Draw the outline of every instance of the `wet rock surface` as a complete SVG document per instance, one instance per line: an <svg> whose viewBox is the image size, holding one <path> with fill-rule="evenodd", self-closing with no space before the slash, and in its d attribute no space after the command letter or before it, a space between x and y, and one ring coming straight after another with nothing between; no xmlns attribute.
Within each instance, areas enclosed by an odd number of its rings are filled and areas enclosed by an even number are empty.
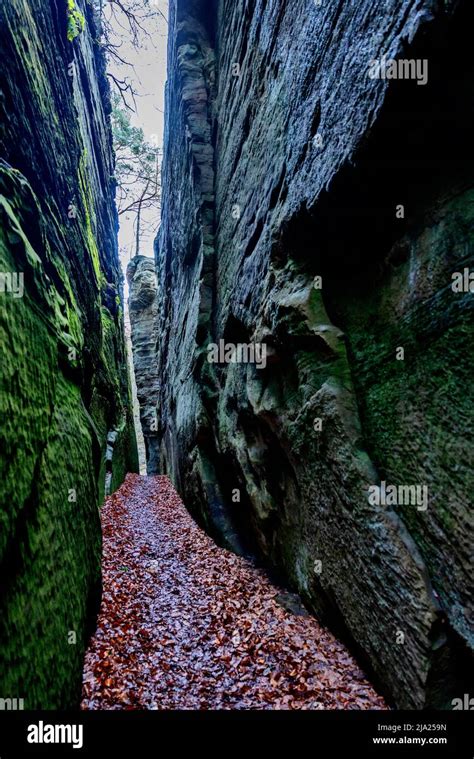
<svg viewBox="0 0 474 759"><path fill-rule="evenodd" d="M169 71L163 181L163 217L156 252L159 345L155 359L161 388L158 430L161 463L197 520L224 545L241 552L252 550L281 571L311 610L352 638L371 665L393 703L402 708L445 707L466 688L473 647L471 571L472 415L473 365L466 347L473 336L473 293L452 291L452 273L474 265L472 243L473 222L472 97L472 64L468 55L473 8L468 2L443 4L422 0L309 4L296 2L216 3L173 0L170 11ZM383 55L430 62L428 84L369 78L369 63ZM222 339L227 343L266 343L269 361L263 370L250 363L210 364L207 346ZM383 482L429 489L428 509L414 502L379 505L368 503L368 489Z"/></svg>
<svg viewBox="0 0 474 759"><path fill-rule="evenodd" d="M36 0L14 0L0 4L0 272L22 275L24 288L20 298L4 291L0 295L0 340L2 356L0 374L0 639L0 696L24 699L24 709L74 707L79 702L83 654L100 602L100 533L99 506L105 494L106 469L110 486L116 488L136 465L134 434L131 420L123 331L123 301L117 249L114 174L104 58L96 44L97 31L90 4L76 0L76 11L84 16L84 26L72 40L68 39L67 3Z"/></svg>
<svg viewBox="0 0 474 759"><path fill-rule="evenodd" d="M140 407L140 419L145 445L147 471L150 476L159 473L158 417L158 405L160 401L159 386L159 375L155 359L159 343L158 326L157 280L153 259L142 256L135 256L127 267L127 277L130 289L129 300L129 311L138 403Z"/></svg>

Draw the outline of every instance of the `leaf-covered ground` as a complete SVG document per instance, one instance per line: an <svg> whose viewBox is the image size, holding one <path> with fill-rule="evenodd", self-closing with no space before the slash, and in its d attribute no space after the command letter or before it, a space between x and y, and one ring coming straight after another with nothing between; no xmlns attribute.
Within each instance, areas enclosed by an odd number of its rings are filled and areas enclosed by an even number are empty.
<svg viewBox="0 0 474 759"><path fill-rule="evenodd" d="M128 476L121 489L107 499L102 514L104 541L104 594L98 628L85 658L82 709L380 709L386 707L344 646L313 618L288 612L275 600L283 592L269 581L264 572L247 560L218 547L192 520L167 477Z"/></svg>

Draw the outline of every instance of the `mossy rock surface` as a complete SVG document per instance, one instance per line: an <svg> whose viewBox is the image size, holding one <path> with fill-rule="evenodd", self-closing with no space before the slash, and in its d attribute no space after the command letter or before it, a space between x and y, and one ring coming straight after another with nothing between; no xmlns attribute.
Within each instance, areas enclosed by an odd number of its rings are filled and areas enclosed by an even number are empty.
<svg viewBox="0 0 474 759"><path fill-rule="evenodd" d="M83 654L100 603L100 506L104 498L106 438L110 430L121 429L117 459L113 461L113 484L117 488L128 471L137 471L136 454L125 352L121 281L116 239L117 219L114 205L113 162L108 116L109 107L102 55L94 41L97 33L89 4L76 0L72 9L81 32L70 39L71 15L66 2L55 4L27 0L14 0L0 7L2 75L0 158L0 271L22 274L24 289L21 298L5 292L0 297L0 339L2 354L0 377L1 448L0 521L0 687L3 698L23 698L27 709L75 707L79 704Z"/></svg>

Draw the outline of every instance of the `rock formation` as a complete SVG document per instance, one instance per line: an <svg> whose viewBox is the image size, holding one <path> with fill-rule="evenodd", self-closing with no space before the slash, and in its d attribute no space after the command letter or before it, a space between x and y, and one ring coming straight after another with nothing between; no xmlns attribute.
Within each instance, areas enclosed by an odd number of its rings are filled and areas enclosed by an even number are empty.
<svg viewBox="0 0 474 759"><path fill-rule="evenodd" d="M137 471L124 345L122 284L117 252L114 167L108 116L110 107L102 54L96 42L97 32L90 4L81 1L10 0L0 6L0 52L2 63L0 78L0 247L2 290L0 294L0 336L2 355L0 390L1 427L0 592L0 693L3 698L23 698L25 709L67 707L79 704L84 648L96 614L100 591L100 528L98 507L104 496L107 467L111 488L118 487L127 471Z"/></svg>
<svg viewBox="0 0 474 759"><path fill-rule="evenodd" d="M352 642L393 704L403 708L444 707L464 690L473 648L470 500L473 490L472 387L473 296L468 288L454 292L452 274L474 267L472 236L474 220L472 146L473 63L469 53L473 16L472 3L423 0L358 0L343 2L171 0L162 223L156 246L159 401L158 431L162 471L169 473L196 518L224 543L239 550L253 550L281 572L314 612ZM209 363L209 344L265 344L266 367L241 362ZM381 68L389 61L407 61L394 71L412 72L412 79L385 77ZM392 486L398 495L378 505L376 498Z"/></svg>
<svg viewBox="0 0 474 759"><path fill-rule="evenodd" d="M147 474L152 475L159 474L159 454L157 418L157 405L159 401L159 379L156 358L158 339L157 330L158 326L157 321L158 306L157 301L157 281L153 259L142 256L134 256L127 269L127 277L130 289L129 306L133 352L138 402L140 409L140 418L145 444Z"/></svg>

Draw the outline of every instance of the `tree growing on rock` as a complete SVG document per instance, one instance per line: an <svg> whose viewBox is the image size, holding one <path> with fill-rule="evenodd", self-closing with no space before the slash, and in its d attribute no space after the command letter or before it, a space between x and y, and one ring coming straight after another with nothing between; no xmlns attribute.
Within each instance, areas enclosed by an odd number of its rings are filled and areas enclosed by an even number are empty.
<svg viewBox="0 0 474 759"><path fill-rule="evenodd" d="M119 217L126 214L134 215L135 246L134 255L140 255L140 242L144 237L155 232L160 213L161 201L160 166L160 148L146 140L142 129L133 125L130 112L124 107L118 94L112 96L112 126L116 159L115 175L117 183L117 205Z"/></svg>
<svg viewBox="0 0 474 759"><path fill-rule="evenodd" d="M128 68L133 68L127 56L127 49L141 50L146 39L153 41L153 36L160 32L163 23L167 26L168 21L160 5L167 6L163 0L94 0L94 6L99 20L101 44L104 48L108 62L108 67L107 75L111 81L112 87L120 96L126 108L134 111L135 98L137 94L132 77L125 73Z"/></svg>

